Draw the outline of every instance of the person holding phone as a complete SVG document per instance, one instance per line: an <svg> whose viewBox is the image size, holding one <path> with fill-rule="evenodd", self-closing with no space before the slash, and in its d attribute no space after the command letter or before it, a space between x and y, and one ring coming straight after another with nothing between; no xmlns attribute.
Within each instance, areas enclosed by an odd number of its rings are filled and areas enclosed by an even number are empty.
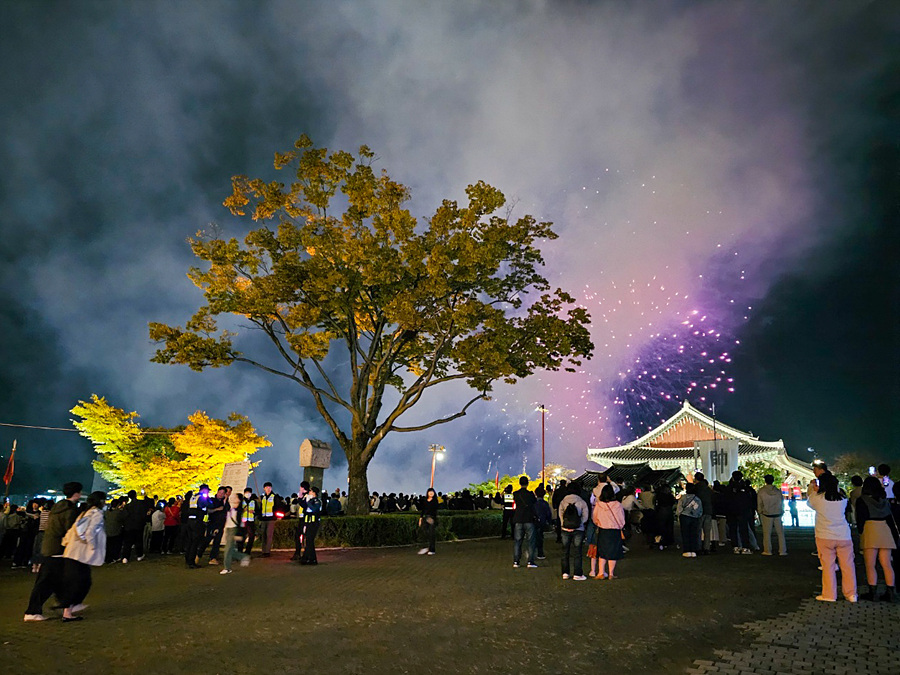
<svg viewBox="0 0 900 675"><path fill-rule="evenodd" d="M840 490L836 477L825 469L818 474L818 479L810 482L808 488L808 506L816 512L815 527L815 539L822 570L822 592L815 600L835 603L837 596L835 566L835 559L839 562L842 578L842 593L849 602L857 602L856 574L853 559L853 547L849 525L845 516L847 500Z"/></svg>

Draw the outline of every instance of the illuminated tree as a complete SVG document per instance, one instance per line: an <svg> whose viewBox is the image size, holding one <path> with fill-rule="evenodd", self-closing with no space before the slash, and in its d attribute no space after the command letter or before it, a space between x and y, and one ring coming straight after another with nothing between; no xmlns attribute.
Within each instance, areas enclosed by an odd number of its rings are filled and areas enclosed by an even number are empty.
<svg viewBox="0 0 900 675"><path fill-rule="evenodd" d="M767 473L774 477L776 486L780 486L785 475L785 471L761 461L750 461L737 467L742 472L745 479L749 481L754 488L758 488L765 484L764 477Z"/></svg>
<svg viewBox="0 0 900 675"><path fill-rule="evenodd" d="M161 363L185 364L196 370L244 363L293 382L307 393L344 451L349 465L349 513L368 512L367 467L387 433L419 431L460 418L477 400L486 398L496 380L512 383L541 369L572 370L592 354L587 312L562 290L553 290L537 269L544 264L538 242L557 238L549 224L526 215L516 220L494 214L506 204L501 192L482 182L467 187L467 205L446 199L423 225L404 207L410 196L408 188L372 170L373 152L362 146L357 155L315 148L305 135L295 145L296 151L275 154L275 169L291 168L291 185L236 176L226 206L241 217L250 203L253 221L268 223L248 233L242 242L199 234L189 242L204 268L192 268L188 276L204 293L206 302L182 328L151 322L150 337L161 344L153 360ZM400 423L402 418L439 385L464 381L475 393L436 419ZM243 334L260 334L270 349L267 357L256 344L244 353L233 343L237 333L218 330L219 315L239 317L252 323Z"/></svg>
<svg viewBox="0 0 900 675"><path fill-rule="evenodd" d="M172 429L143 429L135 420L140 416L135 412L127 412L109 405L104 398L92 395L90 403L82 401L70 411L82 419L72 421L80 433L91 441L98 456L92 465L101 476L124 491L133 490L166 496L182 493L203 483L214 485L219 481L225 463L243 461L258 450L271 445L264 437L257 435L248 419L233 412L226 420L211 419L201 410L189 416L189 426Z"/></svg>

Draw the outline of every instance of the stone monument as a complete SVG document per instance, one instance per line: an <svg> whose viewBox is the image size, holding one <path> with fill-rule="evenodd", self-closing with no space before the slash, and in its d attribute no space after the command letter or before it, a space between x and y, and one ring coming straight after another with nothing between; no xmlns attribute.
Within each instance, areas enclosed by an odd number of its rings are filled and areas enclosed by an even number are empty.
<svg viewBox="0 0 900 675"><path fill-rule="evenodd" d="M305 439L300 446L299 453L299 462L303 470L303 480L308 481L311 486L315 486L321 491L323 487L324 470L330 467L330 463L332 451L330 445L324 441L313 439Z"/></svg>

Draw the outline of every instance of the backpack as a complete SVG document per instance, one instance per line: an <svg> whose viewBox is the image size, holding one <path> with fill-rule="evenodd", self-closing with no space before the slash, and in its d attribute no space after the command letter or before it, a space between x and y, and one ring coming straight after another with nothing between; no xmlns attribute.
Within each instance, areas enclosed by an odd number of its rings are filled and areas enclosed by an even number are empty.
<svg viewBox="0 0 900 675"><path fill-rule="evenodd" d="M562 523L561 528L567 530L578 530L581 526L581 519L575 502L571 502L566 507L563 513Z"/></svg>
<svg viewBox="0 0 900 675"><path fill-rule="evenodd" d="M681 514L690 517L698 517L701 515L702 507L702 503L696 495L686 495L683 499L687 500L683 505Z"/></svg>

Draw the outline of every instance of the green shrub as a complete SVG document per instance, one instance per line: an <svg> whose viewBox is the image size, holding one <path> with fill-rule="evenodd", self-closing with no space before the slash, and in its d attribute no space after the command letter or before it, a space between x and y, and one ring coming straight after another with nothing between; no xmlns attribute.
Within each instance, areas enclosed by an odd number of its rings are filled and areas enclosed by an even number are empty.
<svg viewBox="0 0 900 675"><path fill-rule="evenodd" d="M322 547L366 547L417 544L420 540L417 513L402 514L326 517L322 518L316 544ZM491 536L499 536L501 523L500 511L477 512L439 512L436 537L438 541ZM274 535L273 548L294 548L298 520L277 520ZM256 548L261 545L258 535Z"/></svg>

